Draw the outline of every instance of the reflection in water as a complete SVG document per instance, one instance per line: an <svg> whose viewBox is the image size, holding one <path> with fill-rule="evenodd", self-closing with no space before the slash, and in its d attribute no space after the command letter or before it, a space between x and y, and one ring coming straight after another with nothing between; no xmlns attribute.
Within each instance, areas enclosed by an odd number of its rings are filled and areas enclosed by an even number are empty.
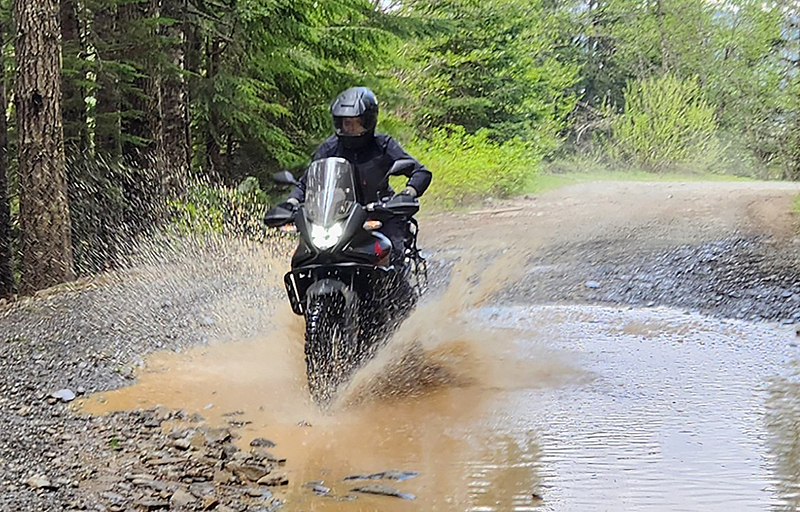
<svg viewBox="0 0 800 512"><path fill-rule="evenodd" d="M776 475L765 461L769 452L764 414L767 396L764 383L783 370L794 353L794 333L790 329L736 321L717 320L666 309L628 310L594 307L514 308L485 309L485 319L490 325L532 330L551 347L574 351L574 361L595 374L594 381L575 387L545 388L536 393L515 393L512 408L528 411L527 424L541 433L541 477L544 491L543 510L572 511L596 510L675 511L748 511L787 510L785 496L774 492ZM797 413L784 420L795 427L786 431L787 445L797 450ZM796 469L798 451L786 457ZM798 405L797 395L789 401Z"/></svg>
<svg viewBox="0 0 800 512"><path fill-rule="evenodd" d="M800 361L793 362L791 375L784 377L775 378L769 387L769 399L767 403L767 411L766 420L770 435L771 449L773 459L772 463L779 478L777 485L779 494L789 510L797 510L800 505Z"/></svg>

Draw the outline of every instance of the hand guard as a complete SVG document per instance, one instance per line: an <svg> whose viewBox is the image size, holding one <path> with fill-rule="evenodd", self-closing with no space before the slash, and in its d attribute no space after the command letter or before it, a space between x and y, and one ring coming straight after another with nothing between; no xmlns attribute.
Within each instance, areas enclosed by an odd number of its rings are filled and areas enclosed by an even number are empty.
<svg viewBox="0 0 800 512"><path fill-rule="evenodd" d="M295 214L297 212L300 202L293 198L289 198L288 200L277 205L269 210L264 217L264 223L270 227L279 227L292 222Z"/></svg>

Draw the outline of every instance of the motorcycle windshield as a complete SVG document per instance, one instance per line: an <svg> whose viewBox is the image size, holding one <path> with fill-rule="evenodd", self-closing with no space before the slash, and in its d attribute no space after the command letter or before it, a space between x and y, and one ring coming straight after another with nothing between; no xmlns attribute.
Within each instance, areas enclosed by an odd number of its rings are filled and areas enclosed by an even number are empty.
<svg viewBox="0 0 800 512"><path fill-rule="evenodd" d="M306 177L305 209L308 220L313 224L328 228L348 216L356 201L354 173L352 164L343 158L333 157L315 161L309 166Z"/></svg>

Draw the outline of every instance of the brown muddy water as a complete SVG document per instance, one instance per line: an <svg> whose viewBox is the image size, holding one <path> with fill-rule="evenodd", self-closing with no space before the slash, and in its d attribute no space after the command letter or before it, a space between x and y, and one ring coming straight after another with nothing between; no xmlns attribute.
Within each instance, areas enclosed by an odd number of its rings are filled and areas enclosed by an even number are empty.
<svg viewBox="0 0 800 512"><path fill-rule="evenodd" d="M378 359L361 371L333 409L321 413L307 398L302 352L302 321L283 307L274 331L259 339L213 345L187 352L154 354L134 386L89 397L79 405L94 414L160 405L200 413L210 425L225 425L231 420L249 423L237 430L243 448L256 436L275 441L274 455L286 458L290 485L278 494L290 511L566 511L607 510L646 511L739 511L794 510L800 500L800 379L794 368L797 337L789 327L718 320L668 309L625 309L577 306L491 306L484 303L491 293L456 287L419 309ZM416 478L386 484L417 497L414 501L361 494L354 502L316 496L303 483L320 480L342 498L356 485L343 479L348 475L389 470L417 471ZM397 363L398 357L413 341L422 342L424 357Z"/></svg>

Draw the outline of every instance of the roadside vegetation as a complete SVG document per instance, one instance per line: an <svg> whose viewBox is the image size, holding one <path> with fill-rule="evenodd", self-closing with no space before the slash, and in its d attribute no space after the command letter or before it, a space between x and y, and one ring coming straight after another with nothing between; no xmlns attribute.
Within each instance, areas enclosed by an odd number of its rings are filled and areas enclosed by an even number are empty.
<svg viewBox="0 0 800 512"><path fill-rule="evenodd" d="M119 266L135 240L165 229L178 233L226 232L261 237L260 215L286 193L269 179L278 169L301 173L314 149L331 131L327 110L330 99L345 88L359 83L375 89L382 106L380 129L398 138L436 176L425 201L443 208L461 206L481 199L547 189L587 171L594 177L671 179L677 173L690 179L800 179L800 14L797 2L763 2L755 0L532 0L395 0L391 2L360 0L188 2L184 0L29 0L25 2L0 1L0 87L5 116L0 116L0 297L33 291Z"/></svg>

